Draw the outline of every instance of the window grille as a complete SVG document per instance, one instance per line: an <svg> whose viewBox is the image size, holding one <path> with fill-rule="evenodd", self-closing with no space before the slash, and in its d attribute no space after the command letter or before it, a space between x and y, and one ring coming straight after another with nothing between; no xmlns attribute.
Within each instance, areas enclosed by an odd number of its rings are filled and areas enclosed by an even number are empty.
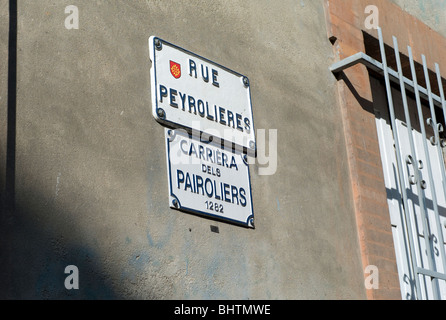
<svg viewBox="0 0 446 320"><path fill-rule="evenodd" d="M397 37L393 37L393 46L397 69L396 71L389 67L384 44L382 30L378 27L379 47L381 58L381 62L362 52L353 55L332 65L330 69L335 75L357 64L362 64L384 77L385 87L396 162L396 177L402 210L401 228L404 228L404 248L407 261L408 270L404 270L405 276L410 278L411 286L410 299L446 299L446 254L444 236L446 225L446 206L439 202L440 197L444 202L446 198L446 175L443 149L446 145L445 141L442 137L443 127L442 121L446 122L446 104L442 79L438 63L435 63L435 72L438 88L438 94L433 92L426 57L421 55L425 87L419 84L423 79L419 82L411 47L408 47L408 51L411 75L411 79L404 77ZM391 88L397 86L401 95L404 112L404 126L397 126L397 119L394 106L395 91ZM416 127L420 131L422 143L417 144L414 138L413 128L411 117L414 113L418 114ZM411 109L408 103L408 92L415 97L416 105L416 110ZM429 109L430 117L423 116L422 98ZM417 203L418 217L414 208L414 203ZM429 137L426 129L434 135ZM442 113L444 120L437 117ZM431 280L429 284L425 283L427 279ZM434 183L441 180L441 183Z"/></svg>

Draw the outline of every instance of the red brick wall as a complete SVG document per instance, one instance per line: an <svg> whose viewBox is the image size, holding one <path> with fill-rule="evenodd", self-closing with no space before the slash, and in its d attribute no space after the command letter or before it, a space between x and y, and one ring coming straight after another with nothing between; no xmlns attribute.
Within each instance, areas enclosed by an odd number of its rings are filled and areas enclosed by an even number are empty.
<svg viewBox="0 0 446 320"><path fill-rule="evenodd" d="M367 290L367 299L401 299L394 247L380 155L369 75L367 69L360 64L345 71L338 81L339 103L341 109L346 142L349 156L350 175L363 267L374 265L379 268L379 290ZM445 56L446 40L415 18L406 13L399 7L385 0L376 0L372 3L379 8L379 24L383 31L385 43L393 47L392 36L397 36L401 53L406 54L408 44L412 47L415 61L421 61L421 53L425 54L429 61L437 62L441 65L446 66ZM365 52L363 30L377 38L377 31L365 29L365 20L368 15L364 10L371 2L363 0L326 0L325 5L329 38L337 40L333 45L337 59L341 60L358 52ZM444 69L441 74L446 74Z"/></svg>

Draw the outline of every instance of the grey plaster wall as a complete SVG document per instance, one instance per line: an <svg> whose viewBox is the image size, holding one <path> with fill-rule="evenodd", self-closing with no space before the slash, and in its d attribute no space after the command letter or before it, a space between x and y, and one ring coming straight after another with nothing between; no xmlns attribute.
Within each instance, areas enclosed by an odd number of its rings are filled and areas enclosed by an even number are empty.
<svg viewBox="0 0 446 320"><path fill-rule="evenodd" d="M15 210L2 210L1 223L0 298L32 298L214 299L364 299L365 293L340 114L336 99L336 82L328 68L335 58L326 34L323 1L248 1L112 0L40 1L18 0L17 85L15 163ZM278 129L278 170L273 176L259 176L257 164L250 170L257 229L251 230L182 213L169 209L163 127L151 117L151 108L148 39L153 34L250 77L255 127L259 129ZM6 113L7 74L6 69L8 0L0 0L0 57L1 113ZM64 267L76 264L80 273L80 290L67 291L64 286ZM67 30L64 25L66 5L77 5L80 11L80 30ZM2 152L5 148L5 131L1 128ZM219 233L212 232L209 226L218 226ZM2 175L6 171L2 154Z"/></svg>
<svg viewBox="0 0 446 320"><path fill-rule="evenodd" d="M416 17L422 21L431 28L442 35L446 37L446 1L440 0L415 0L411 1L403 0L389 0L396 4L406 11L410 14Z"/></svg>

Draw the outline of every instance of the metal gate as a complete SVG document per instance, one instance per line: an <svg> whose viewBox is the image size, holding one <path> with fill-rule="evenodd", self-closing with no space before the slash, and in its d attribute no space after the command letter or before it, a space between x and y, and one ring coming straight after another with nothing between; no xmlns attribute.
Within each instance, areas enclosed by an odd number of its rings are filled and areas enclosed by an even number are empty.
<svg viewBox="0 0 446 320"><path fill-rule="evenodd" d="M404 77L397 38L393 37L393 44L397 70L389 69L381 29L378 29L379 43L381 58L380 62L361 52L339 62L330 67L335 74L360 62L384 77L384 82L371 78L371 87L384 93L381 103L375 98L376 120L393 234L401 291L403 299L446 299L446 249L444 240L446 236L446 181L445 158L442 150L446 145L443 135L444 129L442 122L446 123L446 104L439 64L434 64L439 96L433 92L425 55L421 56L425 87L418 85L417 74L411 48L408 49L411 79Z"/></svg>

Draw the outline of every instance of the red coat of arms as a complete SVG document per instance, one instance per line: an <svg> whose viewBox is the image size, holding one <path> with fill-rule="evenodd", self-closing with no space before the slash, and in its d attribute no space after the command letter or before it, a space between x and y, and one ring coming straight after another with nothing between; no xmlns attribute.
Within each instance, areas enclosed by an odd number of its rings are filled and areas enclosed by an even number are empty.
<svg viewBox="0 0 446 320"><path fill-rule="evenodd" d="M181 65L175 62L171 61L170 62L170 69L171 73L174 78L179 79L181 76Z"/></svg>

